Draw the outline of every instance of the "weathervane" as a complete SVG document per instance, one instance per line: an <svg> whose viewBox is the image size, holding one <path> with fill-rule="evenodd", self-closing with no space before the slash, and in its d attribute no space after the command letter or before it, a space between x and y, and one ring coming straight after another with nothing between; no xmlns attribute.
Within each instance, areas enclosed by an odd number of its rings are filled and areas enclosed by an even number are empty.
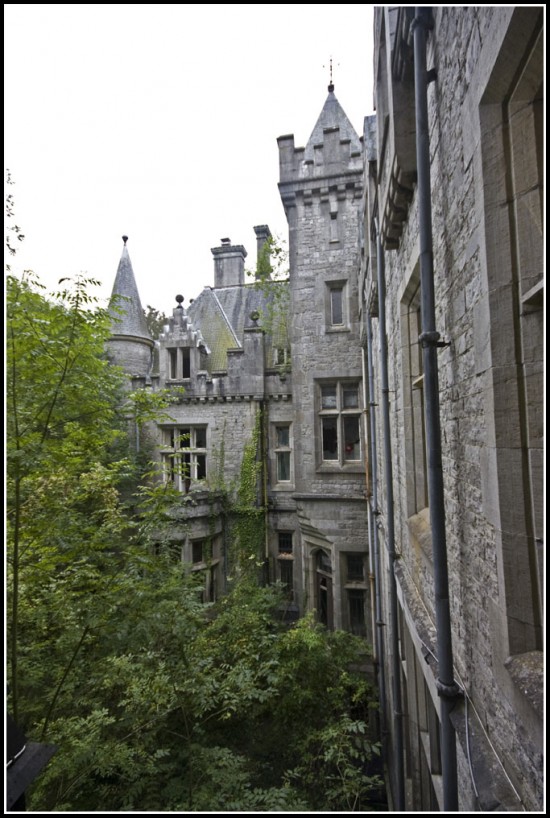
<svg viewBox="0 0 550 818"><path fill-rule="evenodd" d="M333 92L334 90L333 77L333 60L331 55L329 62L329 84L328 88L329 92ZM322 67L326 68L326 64Z"/></svg>

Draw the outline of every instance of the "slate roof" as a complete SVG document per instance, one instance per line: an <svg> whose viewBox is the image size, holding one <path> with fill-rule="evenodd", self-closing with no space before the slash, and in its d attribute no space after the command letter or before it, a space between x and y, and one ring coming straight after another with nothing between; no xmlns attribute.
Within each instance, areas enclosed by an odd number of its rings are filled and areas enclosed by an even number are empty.
<svg viewBox="0 0 550 818"><path fill-rule="evenodd" d="M344 111L335 95L333 90L329 90L329 93L310 137L305 148L305 152L304 156L306 160L314 158L314 146L324 143L324 138L323 131L328 128L340 127L340 139L350 139L352 151L361 151L361 142L350 121ZM334 88L331 84L330 88Z"/></svg>
<svg viewBox="0 0 550 818"><path fill-rule="evenodd" d="M245 327L262 326L261 317L257 325L249 316L256 309L263 316L267 311L267 298L264 292L254 284L247 285L219 288L205 288L202 292L187 308L187 315L195 329L199 329L211 353L208 363L210 372L227 370L227 350L242 347ZM272 346L287 346L286 334L278 323L274 328L274 339L268 336L266 340L266 363L269 367L272 356ZM276 286L289 286L284 282L278 282Z"/></svg>
<svg viewBox="0 0 550 818"><path fill-rule="evenodd" d="M152 340L148 330L128 250L125 241L112 292L110 311L113 319L113 335L133 336ZM124 310L120 314L118 310Z"/></svg>

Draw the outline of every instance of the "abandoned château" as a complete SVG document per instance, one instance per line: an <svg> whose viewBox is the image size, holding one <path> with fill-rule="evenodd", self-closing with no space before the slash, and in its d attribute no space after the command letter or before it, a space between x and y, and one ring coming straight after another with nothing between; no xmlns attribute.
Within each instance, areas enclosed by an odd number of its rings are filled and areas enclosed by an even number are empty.
<svg viewBox="0 0 550 818"><path fill-rule="evenodd" d="M163 475L187 500L175 514L173 539L179 558L204 575L204 599L213 601L225 590L231 568L220 486L236 486L246 446L255 439L262 464L257 503L265 512L266 534L260 555L265 581L280 581L287 587L289 620L311 610L329 628L351 630L373 645L390 810L538 811L543 805L543 231L543 7L376 7L374 21L375 115L366 117L359 137L338 101L332 83L306 146L297 148L292 135L279 136L280 193L288 223L289 266L286 278L270 277L268 225L255 226L258 280L245 277L246 248L225 237L213 250L214 282L186 304L181 295L158 341L149 334L125 240L112 293L124 297L124 311L114 319L109 358L125 369L134 388L185 389L170 413L147 430Z"/></svg>

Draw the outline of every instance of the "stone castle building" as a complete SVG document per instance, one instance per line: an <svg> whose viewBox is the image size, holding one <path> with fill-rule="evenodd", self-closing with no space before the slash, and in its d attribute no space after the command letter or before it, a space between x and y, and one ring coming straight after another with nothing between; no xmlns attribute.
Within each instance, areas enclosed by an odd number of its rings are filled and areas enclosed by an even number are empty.
<svg viewBox="0 0 550 818"><path fill-rule="evenodd" d="M542 662L543 432L543 287L542 192L543 144L543 8L382 7L375 9L374 54L376 116L365 119L364 232L360 278L362 339L369 367L371 549L377 557L378 619L384 623L377 643L381 671L390 790L394 807L401 810L538 810L542 803Z"/></svg>
<svg viewBox="0 0 550 818"><path fill-rule="evenodd" d="M538 810L542 803L542 417L543 413L542 70L542 8L484 7L378 7L374 13L375 116L366 118L360 139L337 100L332 85L307 145L297 149L292 136L279 137L280 191L289 227L289 280L246 280L244 247L224 238L213 251L216 280L185 307L181 296L153 352L126 246L113 290L129 304L115 323L109 353L139 385L152 389L184 387L184 394L150 433L165 477L187 500L175 514L174 539L179 558L204 575L205 600L224 592L231 565L221 489L237 485L245 449L260 429L258 503L265 510L264 577L287 584L290 617L312 610L327 627L353 630L374 644L390 808L397 810ZM254 228L260 257L271 232L262 224Z"/></svg>

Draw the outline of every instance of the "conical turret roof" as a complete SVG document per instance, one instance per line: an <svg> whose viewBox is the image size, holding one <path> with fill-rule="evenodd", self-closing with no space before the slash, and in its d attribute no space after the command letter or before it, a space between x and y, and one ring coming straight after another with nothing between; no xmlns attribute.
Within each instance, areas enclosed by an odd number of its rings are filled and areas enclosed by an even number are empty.
<svg viewBox="0 0 550 818"><path fill-rule="evenodd" d="M148 330L131 262L126 244L127 236L123 236L124 245L112 292L110 311L113 318L113 334L117 336L131 336L152 340Z"/></svg>

